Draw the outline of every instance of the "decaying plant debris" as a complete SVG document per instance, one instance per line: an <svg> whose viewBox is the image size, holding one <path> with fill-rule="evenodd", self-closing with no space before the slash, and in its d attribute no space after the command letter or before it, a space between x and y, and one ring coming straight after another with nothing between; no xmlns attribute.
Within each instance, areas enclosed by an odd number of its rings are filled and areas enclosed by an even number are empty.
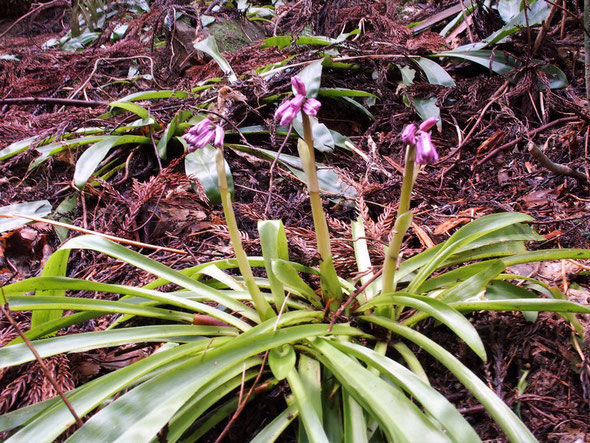
<svg viewBox="0 0 590 443"><path fill-rule="evenodd" d="M330 2L307 1L285 2L273 24L259 25L261 36L301 35L311 23L315 34L333 38L362 24L362 33L339 48L339 56L362 68L354 71L332 69L322 87L365 90L380 97L370 110L375 119L353 112L344 103L327 97L319 119L352 140L356 151L337 150L323 157L337 170L341 180L356 190L359 209L340 195L330 199L328 224L335 240L333 247L336 267L341 275L354 275L355 267L349 223L360 213L367 227L366 237L375 263L381 263L395 215L403 162L402 127L415 119L414 109L405 105L401 97L436 97L446 127L442 133L432 131L442 160L422 170L414 190L414 222L404 245L405 256L447 239L454 229L480 216L500 211L525 212L536 218L536 228L546 239L543 246L590 248L590 194L587 182L547 171L526 150L528 139L542 146L552 161L589 176L590 114L584 91L583 34L575 7L568 14L557 12L534 59L530 57L532 42L524 29L502 48L526 63L513 83L483 67L461 62L448 68L456 84L453 88L428 83L423 75L408 86L400 85L400 74L391 61L409 64L407 56L431 54L451 49L454 43L429 30L415 36L405 25L445 10L456 2L368 2L351 0ZM42 8L0 38L0 53L16 57L0 61L0 148L30 136L58 136L85 126L109 125L112 130L127 123L125 114L100 121L108 103L135 92L154 89L190 90L210 78L224 76L217 63L192 48L192 41L206 36L199 18L210 13L208 5L192 6L180 1L154 1L146 14L122 14L116 19L129 25L124 37L111 43L114 19L92 45L80 52L41 49L46 40L62 36L69 12L65 2ZM148 256L177 269L233 254L220 207L209 204L203 189L193 189L182 168L180 151L161 164L150 145L131 149L114 148L124 165L110 180L99 180L81 193L71 185L77 154L67 149L31 172L27 168L36 155L31 149L0 163L0 207L17 202L48 199L55 206L68 197L79 196L77 205L69 217L71 224L124 238L182 250L188 253L146 252ZM468 364L514 409L542 441L582 441L590 436L590 343L578 350L569 342L569 326L555 315L542 315L543 322L529 323L518 314L474 315L475 327L491 343L489 364L482 365L459 343L447 347L468 359ZM275 166L270 187L270 163L240 151L226 152L235 181L236 209L245 247L251 255L260 255L256 220L281 218L285 223L293 260L313 266L318 262L309 205L303 183L285 168ZM0 234L0 285L35 275L60 242L48 224L34 224L13 233ZM238 127L272 121L275 107L263 98L288 91L288 74L280 73L266 81L254 75L231 85L234 94L223 105ZM58 356L47 360L65 391L86 380L152 353L156 346ZM33 362L21 367L0 372L0 414L56 395ZM293 55L302 63L317 58L318 47L294 45L285 49L262 48L260 38L234 49L229 41L224 55L238 77ZM74 251L70 276L139 285L149 281L149 276L107 258ZM472 421L483 439L496 439L500 431L471 396L446 375L432 381ZM530 275L552 282L565 290L572 284L579 285L578 301L589 303L587 263L567 262L552 267L530 270ZM149 102L151 116L165 128L177 111L199 105L201 98L173 98ZM455 37L468 44L470 35L479 40L498 28L497 17L490 13L475 17L470 29ZM263 402L272 405L279 392L269 391L259 404L243 413L226 438L238 442L248 430L248 414L264 414ZM539 90L548 80L540 69L541 62L557 65L567 75L567 88ZM107 317L65 330L59 334L105 329L112 319ZM173 11L184 11L189 19L184 28L166 29L165 18ZM239 26L246 21L233 7L222 7L214 16ZM2 100L27 97L56 98L64 102L15 105ZM249 140L276 152L284 138L272 132L269 137ZM17 336L6 319L0 317L0 346ZM446 334L431 325L433 339L444 344ZM16 20L11 18L0 21L0 35ZM23 329L28 327L27 315L14 314ZM74 99L95 102L94 106L76 107ZM283 153L296 154L295 143L286 143ZM516 386L526 372L526 388L520 393ZM140 74L129 81L130 66ZM588 318L579 317L588 332ZM423 356L435 370L437 363ZM452 126L463 130L460 138ZM214 92L204 98L216 100Z"/></svg>

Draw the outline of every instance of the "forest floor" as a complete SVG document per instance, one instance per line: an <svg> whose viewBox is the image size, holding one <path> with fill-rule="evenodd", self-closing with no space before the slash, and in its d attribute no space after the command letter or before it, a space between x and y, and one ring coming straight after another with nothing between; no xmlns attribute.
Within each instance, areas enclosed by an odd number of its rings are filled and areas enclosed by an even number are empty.
<svg viewBox="0 0 590 443"><path fill-rule="evenodd" d="M441 160L420 170L414 194L414 221L404 244L405 257L441 242L470 220L495 212L525 212L545 240L528 248L590 248L590 218L589 154L590 114L584 86L583 32L574 6L566 13L558 8L532 61L530 55L540 26L514 34L511 41L497 47L525 62L514 83L484 67L464 62L443 64L456 86L433 85L419 72L412 85L403 85L397 64L409 66L408 55L429 55L469 42L469 33L478 41L498 28L495 14L478 14L469 28L451 40L429 30L415 36L406 24L431 17L455 5L456 1L436 1L401 7L396 1L326 1L287 2L277 18L259 27L246 45L223 53L238 77L248 78L231 84L230 117L239 128L264 122L270 129L276 105L263 99L289 89L290 70L265 79L253 74L254 69L292 57L295 64L318 58L325 46L293 45L282 49L261 47L262 39L274 35L299 35L311 26L314 34L334 38L361 25L362 32L338 47L338 57L350 57L356 69L323 68L322 87L362 90L375 94L379 100L366 106L370 114L358 112L337 98L324 98L319 120L349 138L356 148L318 154L318 161L331 165L343 182L355 189L356 196L330 195L324 201L335 243L336 265L342 276L355 275L349 223L361 214L374 263L380 263L396 210L401 183L404 147L399 136L405 124L420 121L414 109L405 105L403 97L434 97L442 115L442 130L432 132ZM42 47L44 43L67 32L69 12L65 1L48 2L14 26L18 17L0 19L0 149L32 136L55 136L86 127L120 127L127 118L122 114L106 120L98 117L109 109L104 104L138 91L167 89L188 90L224 73L212 59L192 53L192 40L202 38L203 28L195 25L208 6L191 7L170 1L153 2L149 13L121 13L107 22L99 38L81 52ZM181 149L161 162L150 146L116 148L109 158L122 166L110 178L89 183L82 193L71 184L78 153L68 148L31 171L28 167L38 154L33 147L0 163L0 206L46 199L55 207L68 198L77 197L70 224L98 232L189 252L183 255L162 251L144 253L177 269L233 254L219 205L210 205L202 189L193 188L183 169ZM590 437L590 343L583 349L572 346L570 326L556 315L542 313L536 323L527 322L520 313L478 314L471 317L488 348L489 363L483 364L445 330L428 322L423 326L435 340L454 352L511 406L541 441L588 441ZM313 226L304 184L287 169L262 159L226 148L235 184L236 211L248 254L260 255L255 222L261 219L282 219L287 229L292 258L306 264L316 264ZM51 225L39 223L0 235L0 285L37 275L46 259L61 243ZM33 363L0 372L0 414L56 394ZM484 440L503 440L499 429L469 393L434 361L419 353L433 376L432 383L460 408ZM66 390L124 363L116 352L94 351L48 359ZM73 251L68 275L99 281L138 285L149 281L150 276L101 255ZM562 261L519 270L561 288L573 300L589 303L588 263ZM145 105L164 129L176 113L208 99L203 96L155 100ZM556 64L567 76L567 87L548 90L538 85L540 64ZM534 142L551 160L581 173L581 177L554 174L539 163L527 149ZM277 152L284 138L273 132L248 136L248 142ZM224 7L210 15L240 26L247 22L234 8ZM173 9L190 17L184 28L166 29L165 18ZM0 317L0 346L17 335L5 318ZM105 328L112 319L104 318L62 333ZM1 100L25 97L64 99L65 103L24 101L13 103ZM245 415L229 439L239 441L249 423ZM110 37L117 24L128 24L125 35L114 43ZM259 415L273 402L264 399L249 411ZM23 312L14 315L25 331L30 318ZM151 351L146 348L124 354L131 360ZM282 152L296 154L296 143L287 142ZM516 389L524 373L527 388ZM88 100L88 106L77 106L72 100Z"/></svg>

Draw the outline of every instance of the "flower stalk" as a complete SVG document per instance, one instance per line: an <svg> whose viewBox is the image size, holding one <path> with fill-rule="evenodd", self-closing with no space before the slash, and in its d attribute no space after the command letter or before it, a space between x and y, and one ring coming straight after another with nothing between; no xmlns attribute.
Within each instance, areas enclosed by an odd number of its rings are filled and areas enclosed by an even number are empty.
<svg viewBox="0 0 590 443"><path fill-rule="evenodd" d="M227 181L223 151L222 147L217 149L216 156L216 166L218 178L218 183L220 195L227 226L238 264L239 269L254 304L255 308L259 315L262 322L276 315L270 305L265 299L256 283L246 254L241 241L240 234L233 209L232 203Z"/></svg>
<svg viewBox="0 0 590 443"><path fill-rule="evenodd" d="M393 233L386 251L383 265L382 288L382 294L395 291L396 287L395 280L395 273L397 269L399 259L399 255L404 237L411 224L412 216L410 209L411 194L415 180L415 159L416 149L415 145L408 144L406 150L406 155L402 187L396 220L393 229ZM377 315L390 316L392 310L388 307L383 307L378 310Z"/></svg>
<svg viewBox="0 0 590 443"><path fill-rule="evenodd" d="M315 232L317 241L318 249L321 258L320 267L320 276L324 303L330 303L331 310L336 310L342 299L341 287L338 281L338 277L334 266L330 243L330 237L327 223L323 208L319 187L314 151L312 127L310 118L305 112L301 112L302 117L304 136L304 143L300 142L298 148L304 171L306 175Z"/></svg>
<svg viewBox="0 0 590 443"><path fill-rule="evenodd" d="M438 161L439 156L432 143L429 131L437 122L437 118L429 118L417 128L412 124L405 127L401 137L403 141L407 144L403 180L396 220L393 231L386 253L383 265L382 293L392 292L396 290L395 275L399 260L399 254L404 237L411 224L412 216L410 209L411 196L416 177L416 164L426 164ZM391 313L390 307L380 310L379 315L386 315Z"/></svg>

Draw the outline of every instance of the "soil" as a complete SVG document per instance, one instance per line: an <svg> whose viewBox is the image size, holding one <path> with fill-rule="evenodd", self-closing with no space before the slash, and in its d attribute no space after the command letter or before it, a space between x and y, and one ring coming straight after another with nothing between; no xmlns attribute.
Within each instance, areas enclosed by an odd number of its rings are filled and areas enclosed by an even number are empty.
<svg viewBox="0 0 590 443"><path fill-rule="evenodd" d="M353 200L334 195L325 200L339 274L350 277L356 271L348 224L360 214L365 222L373 263L380 263L395 214L401 184L404 147L399 136L404 125L419 120L412 108L405 105L402 97L436 97L444 129L432 132L441 160L420 170L414 195L414 222L403 247L407 257L448 238L456 229L475 218L495 212L526 212L536 219L533 223L545 240L529 248L590 248L589 111L584 84L581 6L568 5L568 14L558 9L533 60L529 54L540 27L533 28L531 37L524 28L500 47L525 63L514 83L474 63L445 64L457 86L434 86L418 74L412 86L400 87L401 75L394 63L410 67L409 55L426 55L470 42L466 31L451 42L428 30L415 36L405 25L430 17L454 5L455 1L402 2L347 0L285 2L277 19L235 39L243 42L224 54L241 81L230 86L243 97L228 104L228 116L239 127L265 122L271 128L275 104L267 104L262 98L289 91L289 74L282 72L265 81L251 73L254 69L294 56L297 63L318 58L318 46L291 46L281 50L261 47L260 35L299 35L313 26L313 33L334 38L362 24L363 33L339 48L341 56L355 57L356 71L325 68L322 87L368 90L380 98L370 109L374 120L333 99L323 99L319 121L349 137L361 154L338 148L331 154L318 154L318 160L335 167L342 180L355 188L358 197ZM207 5L191 6L182 1L151 1L151 11L141 14L122 11L108 21L99 39L82 51L43 50L44 42L67 34L70 9L61 1L34 3L23 21L11 16L0 20L0 55L14 55L18 60L0 59L0 148L31 136L55 136L84 127L118 127L126 121L123 115L100 120L107 107L48 103L1 104L3 99L29 97L110 102L136 91L164 89L187 90L210 78L224 76L215 62L192 50L192 39L204 37L199 18L206 13L235 24L244 23L244 17L228 6L212 13ZM78 197L70 223L92 230L155 245L189 251L189 255L146 251L147 255L177 269L233 254L220 207L209 203L203 191L185 176L180 149L160 165L152 147L118 147L112 155L126 165L112 177L87 186L82 194L71 184L78 152L67 150L33 170L27 169L37 154L31 149L0 163L0 205L47 199L54 208L68 197ZM428 322L422 325L430 337L457 355L512 407L541 441L590 441L590 343L574 347L569 325L557 315L542 314L535 323L528 322L518 313L472 315L472 320L488 347L488 363L483 364L447 331ZM287 229L292 260L312 265L317 263L310 209L304 185L285 169L274 168L270 187L270 163L226 148L235 183L236 211L248 254L260 254L255 221L281 218ZM0 285L37 275L46 259L61 244L55 230L47 224L35 224L0 236ZM47 359L65 391L115 367L123 354L129 361L151 353L151 347L86 353ZM34 363L0 372L0 414L39 401L56 394ZM416 349L434 384L468 417L484 440L503 441L502 433L469 393L437 363ZM104 257L80 251L72 253L68 276L138 285L149 282L151 276ZM588 263L566 262L535 267L525 274L559 286L571 298L588 304ZM196 105L198 98L153 101L149 112L164 127L178 111ZM548 171L527 151L528 142L536 143L552 161L582 172L586 180ZM539 67L550 62L566 73L568 87L545 91L535 79L544 79ZM498 28L499 17L490 12L477 15L470 31L478 41ZM250 412L258 417L282 401L280 388L255 400ZM228 441L243 441L244 435L257 432L245 413L228 435ZM272 132L269 137L253 136L248 142L277 151L284 138ZM166 28L165 18L173 9L187 14L182 30L177 33ZM0 346L15 337L17 331L0 315ZM60 332L103 329L111 319L104 318ZM113 43L109 37L116 23L128 23L129 29L122 39ZM15 318L26 331L30 316L16 312ZM127 79L131 65L143 75L132 80ZM288 142L283 152L296 155L296 144ZM588 333L590 319L579 316Z"/></svg>

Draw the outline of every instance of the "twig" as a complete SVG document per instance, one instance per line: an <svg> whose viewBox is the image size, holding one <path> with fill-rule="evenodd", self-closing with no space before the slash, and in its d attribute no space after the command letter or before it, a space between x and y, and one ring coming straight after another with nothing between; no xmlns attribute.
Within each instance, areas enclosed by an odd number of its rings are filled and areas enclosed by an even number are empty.
<svg viewBox="0 0 590 443"><path fill-rule="evenodd" d="M89 230L87 229L64 223L39 217L16 213L10 214L0 214L0 218L23 218L42 223L46 223L83 233L94 235L105 238L118 243L126 244L142 248L153 249L159 251L163 251L187 255L188 253L182 250L158 246L148 244L118 237L111 235Z"/></svg>
<svg viewBox="0 0 590 443"><path fill-rule="evenodd" d="M17 333L33 354L47 379L61 398L64 403L74 418L78 426L82 427L84 423L77 414L61 388L58 384L43 360L43 359L34 347L28 337L24 334L11 314L8 299L6 296L2 287L0 289L4 303L0 305L0 309L4 315L15 329Z"/></svg>
<svg viewBox="0 0 590 443"><path fill-rule="evenodd" d="M103 101L89 101L73 99L68 99L48 97L21 97L19 98L10 98L0 99L0 105L18 105L41 104L52 104L66 106L89 107L96 107L107 106L109 102Z"/></svg>
<svg viewBox="0 0 590 443"><path fill-rule="evenodd" d="M98 58L95 62L92 70L90 74L87 79L83 82L81 86L68 96L68 99L72 99L74 97L87 86L96 72L100 61L111 61L109 62L117 61L130 60L142 58L150 60L150 72L152 79L155 79L154 72L154 62L152 58L148 56L144 55L137 55L135 56L122 57L118 57L112 58L113 57Z"/></svg>
<svg viewBox="0 0 590 443"><path fill-rule="evenodd" d="M53 0L53 1L46 3L40 5L30 11L18 19L13 23L0 35L0 39L2 38L16 26L16 25L29 16L44 9L56 6L68 6L69 2L66 0Z"/></svg>
<svg viewBox="0 0 590 443"><path fill-rule="evenodd" d="M559 4L553 4L551 9L547 18L544 22L542 27L535 40L532 52L531 57L535 57L536 53L537 53L546 34L550 26L550 24L554 17L559 7Z"/></svg>
<svg viewBox="0 0 590 443"><path fill-rule="evenodd" d="M247 394L244 400L238 403L238 407L230 420L223 430L219 435L215 441L215 443L219 443L223 441L223 439L233 424L239 416L248 402L255 389L255 388L259 381L263 372L265 366L269 351L266 351L263 358L260 369L255 380Z"/></svg>
<svg viewBox="0 0 590 443"><path fill-rule="evenodd" d="M553 172L559 175L564 175L573 177L582 182L587 182L587 177L582 173L567 166L553 162L541 151L535 143L529 141L528 149L535 159L539 161L544 167Z"/></svg>
<svg viewBox="0 0 590 443"><path fill-rule="evenodd" d="M528 132L527 138L531 138L544 131L545 130L560 124L570 122L577 121L579 117L565 117L553 121L546 124L534 130ZM522 141L526 137L521 135L516 139L512 141L500 146L496 148L486 155L483 159L478 161L476 165L480 165L486 162L496 155L497 153L507 149L517 144Z"/></svg>
<svg viewBox="0 0 590 443"><path fill-rule="evenodd" d="M289 138L292 131L293 125L292 127L292 123L289 127L287 134L276 155L273 161L269 170L269 187L267 200L265 208L265 215L267 214L269 209L272 197L273 184L273 180L274 170L278 162L280 156Z"/></svg>
<svg viewBox="0 0 590 443"><path fill-rule="evenodd" d="M491 106L502 97L508 86L510 82L507 79L500 88L492 97L484 107L481 112L477 120L465 138L461 141L459 145L443 158L439 161L443 161L453 156L469 141L476 129L479 125L483 119L486 113Z"/></svg>
<svg viewBox="0 0 590 443"><path fill-rule="evenodd" d="M470 16L468 16L463 0L460 0L461 9L462 11L463 17L465 21L468 34L471 43L475 43L475 39L470 25Z"/></svg>
<svg viewBox="0 0 590 443"><path fill-rule="evenodd" d="M590 37L586 31L584 38L585 62L585 76L586 94L586 98L590 100ZM587 31L590 26L590 0L584 0L584 19L583 28Z"/></svg>
<svg viewBox="0 0 590 443"><path fill-rule="evenodd" d="M332 328L339 317L361 293L382 274L383 270L382 268L377 272L369 279L351 296L349 298L334 314L329 326L328 332L331 332Z"/></svg>

